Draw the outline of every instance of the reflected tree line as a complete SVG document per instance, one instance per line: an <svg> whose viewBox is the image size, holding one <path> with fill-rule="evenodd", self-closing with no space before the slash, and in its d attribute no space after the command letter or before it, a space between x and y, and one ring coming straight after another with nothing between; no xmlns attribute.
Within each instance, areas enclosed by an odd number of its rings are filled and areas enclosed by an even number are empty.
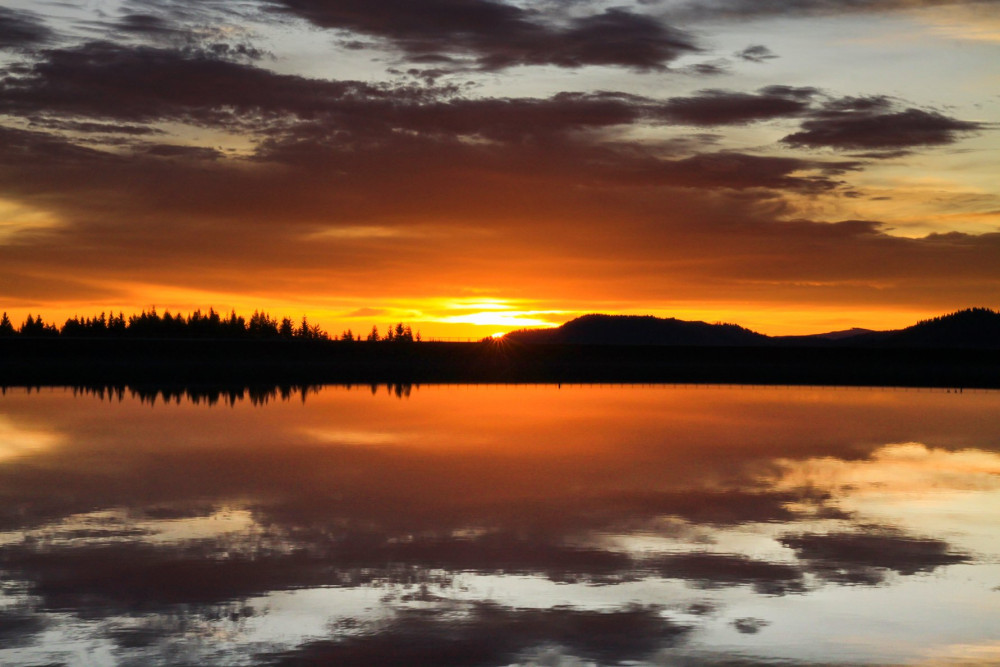
<svg viewBox="0 0 1000 667"><path fill-rule="evenodd" d="M168 310L161 315L155 307L127 317L121 312L82 318L77 316L66 320L61 327L30 314L19 327L15 327L5 311L0 318L0 337L22 336L27 337L108 338L159 338L328 340L407 343L421 341L421 334L402 322L389 326L383 335L375 325L366 335L356 334L349 328L338 335L332 335L303 316L298 323L288 317L276 318L263 311L256 311L248 318L237 314L234 309L227 317L210 308L207 313L197 310L187 315L173 314Z"/></svg>
<svg viewBox="0 0 1000 667"><path fill-rule="evenodd" d="M317 384L287 384L248 386L197 386L100 384L96 385L76 385L72 387L73 394L95 396L102 400L122 402L127 398L154 405L158 402L166 404L180 404L186 401L196 405L227 405L231 407L246 400L255 406L265 405L273 401L285 402L298 398L303 404L310 395L318 395L325 385ZM415 385L410 383L387 383L346 384L340 385L348 390L358 389L370 391L373 397L383 391L387 395L402 399L410 397ZM8 387L0 385L0 395L5 395ZM29 385L28 392L33 390Z"/></svg>

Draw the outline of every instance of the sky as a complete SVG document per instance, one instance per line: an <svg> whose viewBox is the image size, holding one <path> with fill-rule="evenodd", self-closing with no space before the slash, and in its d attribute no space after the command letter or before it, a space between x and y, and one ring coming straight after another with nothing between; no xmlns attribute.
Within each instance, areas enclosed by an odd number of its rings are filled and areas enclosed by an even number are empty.
<svg viewBox="0 0 1000 667"><path fill-rule="evenodd" d="M0 305L16 323L32 312L54 321L106 311L218 309L308 317L334 334L405 321L428 337L478 337L524 327L554 325L590 312L645 314L737 323L767 334L813 333L851 327L892 328L969 306L1000 307L1000 1L993 0L337 0L0 0Z"/></svg>

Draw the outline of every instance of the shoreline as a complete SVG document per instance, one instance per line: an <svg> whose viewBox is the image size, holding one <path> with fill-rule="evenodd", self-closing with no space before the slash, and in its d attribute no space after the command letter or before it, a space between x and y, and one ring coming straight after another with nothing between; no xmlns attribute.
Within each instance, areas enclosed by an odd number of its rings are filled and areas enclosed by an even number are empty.
<svg viewBox="0 0 1000 667"><path fill-rule="evenodd" d="M69 386L135 384L256 385L495 383L667 383L979 388L1000 388L1000 349L952 349L817 347L789 346L715 347L424 342L412 343L167 339L37 339L8 339L0 342L0 386Z"/></svg>

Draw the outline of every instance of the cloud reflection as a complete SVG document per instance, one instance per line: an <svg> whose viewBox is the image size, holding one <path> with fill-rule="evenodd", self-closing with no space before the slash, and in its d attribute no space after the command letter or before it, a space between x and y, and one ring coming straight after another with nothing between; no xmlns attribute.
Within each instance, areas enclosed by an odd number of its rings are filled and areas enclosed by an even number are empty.
<svg viewBox="0 0 1000 667"><path fill-rule="evenodd" d="M995 491L997 453L969 443L1000 443L1000 431L992 420L975 419L996 409L997 395L799 389L659 388L422 388L404 399L335 387L309 393L306 401L146 402L125 392L111 400L68 392L8 393L1 405L5 422L22 431L44 414L57 444L0 464L0 564L8 601L0 627L37 661L57 659L38 637L67 632L134 657L165 656L186 640L218 633L244 664L373 664L394 658L406 664L507 664L558 660L654 662L712 632L727 632L734 642L757 641L783 633L781 610L802 607L820 614L829 591L866 589L885 596L932 572L947 584L953 567L978 578L985 551L968 547L991 521L987 504L956 533L906 517L893 521L856 500L872 491L895 492L901 504L918 487L985 495ZM189 661L210 661L210 648L190 648ZM313 629L289 632L300 616ZM922 433L928 444L884 445L912 440Z"/></svg>

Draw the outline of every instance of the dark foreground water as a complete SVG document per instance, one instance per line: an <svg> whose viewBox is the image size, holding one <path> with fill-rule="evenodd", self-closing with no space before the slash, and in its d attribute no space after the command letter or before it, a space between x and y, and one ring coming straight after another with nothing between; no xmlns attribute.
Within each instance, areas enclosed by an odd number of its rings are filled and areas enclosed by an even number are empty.
<svg viewBox="0 0 1000 667"><path fill-rule="evenodd" d="M738 387L492 386L368 388L331 387L283 398L260 392L216 401L204 393L149 401L151 393L99 396L64 390L8 390L0 400L0 665L612 665L788 664L1000 665L1000 392Z"/></svg>

